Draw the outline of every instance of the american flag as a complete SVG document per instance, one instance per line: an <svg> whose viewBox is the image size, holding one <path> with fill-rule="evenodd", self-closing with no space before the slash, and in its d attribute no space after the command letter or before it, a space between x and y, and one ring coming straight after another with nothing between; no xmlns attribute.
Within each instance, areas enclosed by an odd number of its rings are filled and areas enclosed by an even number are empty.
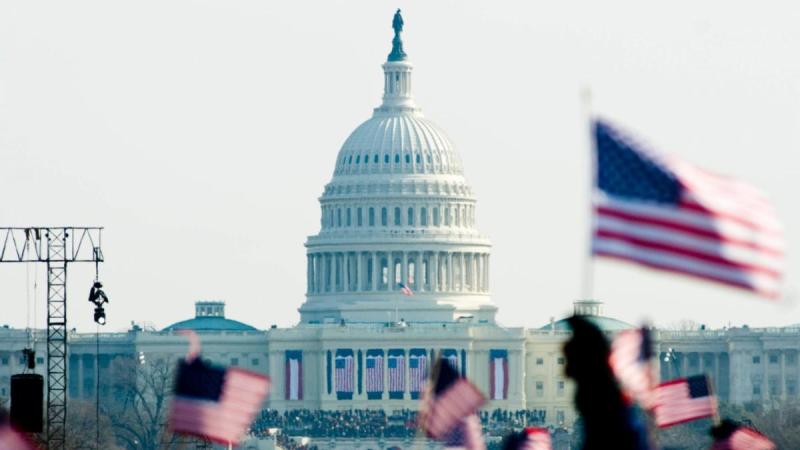
<svg viewBox="0 0 800 450"><path fill-rule="evenodd" d="M482 431L482 426L477 414L472 414L464 419L450 432L442 439L445 445L445 448L454 447L462 448L468 450L484 450L486 447Z"/></svg>
<svg viewBox="0 0 800 450"><path fill-rule="evenodd" d="M409 296L413 296L414 294L410 287L406 284L400 283L398 283L398 288L403 295Z"/></svg>
<svg viewBox="0 0 800 450"><path fill-rule="evenodd" d="M0 418L0 450L34 450L34 447L28 439L22 434L13 429L10 424L2 423L3 418Z"/></svg>
<svg viewBox="0 0 800 450"><path fill-rule="evenodd" d="M492 400L503 400L508 398L508 384L509 380L508 363L508 354L506 350L490 350L490 356L489 378L490 384L490 395Z"/></svg>
<svg viewBox="0 0 800 450"><path fill-rule="evenodd" d="M353 355L348 355L346 356L336 356L335 367L336 391L343 393L352 393L354 389L354 374Z"/></svg>
<svg viewBox="0 0 800 450"><path fill-rule="evenodd" d="M745 427L739 427L725 439L716 442L712 445L711 450L776 450L776 445L765 436L752 429Z"/></svg>
<svg viewBox="0 0 800 450"><path fill-rule="evenodd" d="M366 389L367 393L382 393L384 389L384 381L383 356L379 354L377 355L373 355L367 354L366 359Z"/></svg>
<svg viewBox="0 0 800 450"><path fill-rule="evenodd" d="M302 351L287 351L286 354L285 379L285 400L303 400L303 388Z"/></svg>
<svg viewBox="0 0 800 450"><path fill-rule="evenodd" d="M237 368L224 368L206 364L198 357L189 362L180 360L177 370L173 398L169 414L169 425L174 432L199 436L212 441L224 444L236 444L249 428L255 416L261 409L270 387L269 377Z"/></svg>
<svg viewBox="0 0 800 450"><path fill-rule="evenodd" d="M409 385L411 393L421 393L424 389L427 376L428 357L424 354L412 355L409 356Z"/></svg>
<svg viewBox="0 0 800 450"><path fill-rule="evenodd" d="M446 349L442 351L443 356L452 367L457 370L459 369L458 358L457 351L453 349Z"/></svg>
<svg viewBox="0 0 800 450"><path fill-rule="evenodd" d="M655 368L651 361L653 355L652 350L652 343L649 329L643 327L639 329L622 331L613 339L609 361L610 365L616 377L620 382L624 392L639 403L646 409L653 409L652 391L657 383Z"/></svg>
<svg viewBox="0 0 800 450"><path fill-rule="evenodd" d="M656 425L660 428L664 428L698 419L717 415L717 401L710 388L708 379L704 374L665 382L657 386L654 392L654 413Z"/></svg>
<svg viewBox="0 0 800 450"><path fill-rule="evenodd" d="M599 119L594 126L598 170L594 203L595 217L592 246L593 254L630 261L654 268L683 274L753 291L765 297L776 298L780 293L784 256L784 243L782 227L766 197L758 190L740 181L707 172L678 159L655 154L638 141Z"/></svg>
<svg viewBox="0 0 800 450"><path fill-rule="evenodd" d="M389 389L389 393L398 392L402 393L405 389L405 358L403 354L389 354L387 363L388 367Z"/></svg>
<svg viewBox="0 0 800 450"><path fill-rule="evenodd" d="M518 448L518 450L552 450L552 445L550 433L546 428L534 427L529 427L522 431L525 435L525 439Z"/></svg>
<svg viewBox="0 0 800 450"><path fill-rule="evenodd" d="M427 390L421 406L419 419L421 424L429 437L441 440L445 439L459 427L460 427L465 419L475 415L478 409L487 401L477 388L448 364L440 359L434 371L435 377L432 381L432 388ZM480 427L466 426L460 430L474 434L471 438L464 440L471 442L482 442L482 436L479 441L475 434L481 434Z"/></svg>

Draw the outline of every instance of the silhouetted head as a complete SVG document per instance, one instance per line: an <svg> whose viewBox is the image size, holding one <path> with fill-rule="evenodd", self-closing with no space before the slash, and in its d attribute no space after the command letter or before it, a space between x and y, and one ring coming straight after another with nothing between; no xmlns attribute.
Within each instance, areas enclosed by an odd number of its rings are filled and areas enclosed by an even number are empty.
<svg viewBox="0 0 800 450"><path fill-rule="evenodd" d="M527 436L524 432L513 432L504 438L502 442L502 450L518 450L526 440Z"/></svg>
<svg viewBox="0 0 800 450"><path fill-rule="evenodd" d="M584 317L578 315L568 318L567 322L572 330L572 338L564 345L564 352L566 360L565 374L578 382L585 379L596 377L601 374L610 374L610 368L608 361L610 350L610 345L602 331L595 325Z"/></svg>
<svg viewBox="0 0 800 450"><path fill-rule="evenodd" d="M715 441L721 441L726 439L732 435L740 426L740 424L732 420L728 419L724 419L717 425L711 428L710 433L714 440Z"/></svg>

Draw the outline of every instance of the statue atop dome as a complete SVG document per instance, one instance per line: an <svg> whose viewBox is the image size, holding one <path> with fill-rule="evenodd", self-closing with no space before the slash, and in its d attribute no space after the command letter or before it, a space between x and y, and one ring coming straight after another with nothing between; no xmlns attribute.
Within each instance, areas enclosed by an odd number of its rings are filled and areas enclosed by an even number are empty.
<svg viewBox="0 0 800 450"><path fill-rule="evenodd" d="M388 57L388 61L401 61L406 60L407 56L403 49L403 45L400 34L403 30L404 22L399 8L393 17L392 26L394 33L394 37L392 41L392 50Z"/></svg>

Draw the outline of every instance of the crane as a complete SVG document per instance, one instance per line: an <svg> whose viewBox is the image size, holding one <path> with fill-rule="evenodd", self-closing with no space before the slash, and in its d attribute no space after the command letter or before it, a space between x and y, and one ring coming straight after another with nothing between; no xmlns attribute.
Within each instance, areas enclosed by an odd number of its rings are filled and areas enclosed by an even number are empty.
<svg viewBox="0 0 800 450"><path fill-rule="evenodd" d="M104 260L101 245L102 227L58 226L60 227L0 227L0 263L26 263L30 262L47 263L47 420L46 439L50 450L61 450L65 448L67 399L67 268L69 263L84 262L95 263L96 267Z"/></svg>

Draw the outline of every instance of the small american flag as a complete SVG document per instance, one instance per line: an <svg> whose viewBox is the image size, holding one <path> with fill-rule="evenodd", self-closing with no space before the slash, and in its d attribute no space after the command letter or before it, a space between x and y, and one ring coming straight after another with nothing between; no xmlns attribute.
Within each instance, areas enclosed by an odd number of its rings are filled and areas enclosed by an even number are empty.
<svg viewBox="0 0 800 450"><path fill-rule="evenodd" d="M3 419L0 417L0 450L33 450L35 448L27 438L22 434L13 429L8 423L2 423Z"/></svg>
<svg viewBox="0 0 800 450"><path fill-rule="evenodd" d="M406 284L402 283L398 283L398 288L403 295L409 296L413 296L414 294L411 288Z"/></svg>
<svg viewBox="0 0 800 450"><path fill-rule="evenodd" d="M546 428L534 427L529 427L522 430L525 437L522 443L518 448L520 450L552 450L552 445L550 433Z"/></svg>
<svg viewBox="0 0 800 450"><path fill-rule="evenodd" d="M649 329L643 328L635 330L626 330L619 333L612 342L609 362L614 373L626 394L637 401L646 409L652 409L653 405L652 391L657 383L655 368L651 361L653 355L651 338Z"/></svg>
<svg viewBox="0 0 800 450"><path fill-rule="evenodd" d="M405 358L403 354L389 354L387 363L388 367L389 389L390 394L393 393L402 393L405 389Z"/></svg>
<svg viewBox="0 0 800 450"><path fill-rule="evenodd" d="M453 447L462 448L468 450L484 450L486 447L482 431L482 426L480 420L475 413L463 419L450 433L448 433L443 440L446 448Z"/></svg>
<svg viewBox="0 0 800 450"><path fill-rule="evenodd" d="M780 295L784 256L784 241L782 227L766 197L758 190L742 182L707 172L678 159L657 155L639 142L603 121L597 120L594 127L598 170L594 203L595 217L592 245L592 254L625 260L658 269L687 275L749 290L769 298L776 298Z"/></svg>
<svg viewBox="0 0 800 450"><path fill-rule="evenodd" d="M776 445L765 436L752 429L745 427L738 427L730 436L722 440L712 444L711 450L776 450Z"/></svg>
<svg viewBox="0 0 800 450"><path fill-rule="evenodd" d="M342 393L352 393L354 389L354 374L353 355L348 355L346 356L337 356L335 362L336 391Z"/></svg>
<svg viewBox="0 0 800 450"><path fill-rule="evenodd" d="M173 398L169 415L169 425L174 432L198 436L223 444L236 444L249 428L255 416L260 410L269 390L270 382L268 377L252 372L236 368L224 368L206 364L198 357L189 362L181 360L178 365Z"/></svg>
<svg viewBox="0 0 800 450"><path fill-rule="evenodd" d="M434 370L435 378L431 380L432 388L427 389L421 406L419 419L421 424L429 437L441 440L447 439L449 435L462 425L462 432L476 433L480 434L480 427L469 426L463 427L462 422L475 414L486 401L485 397L474 385L464 378L444 360L440 359ZM469 440L471 442L482 442L482 438L478 441L477 437L473 435Z"/></svg>
<svg viewBox="0 0 800 450"><path fill-rule="evenodd" d="M372 355L368 354L366 357L366 390L368 394L373 393L382 393L384 389L384 382L383 355Z"/></svg>
<svg viewBox="0 0 800 450"><path fill-rule="evenodd" d="M704 374L675 380L663 383L656 387L654 394L654 413L656 425L660 428L664 428L698 419L717 415L717 401L710 388L708 379Z"/></svg>

